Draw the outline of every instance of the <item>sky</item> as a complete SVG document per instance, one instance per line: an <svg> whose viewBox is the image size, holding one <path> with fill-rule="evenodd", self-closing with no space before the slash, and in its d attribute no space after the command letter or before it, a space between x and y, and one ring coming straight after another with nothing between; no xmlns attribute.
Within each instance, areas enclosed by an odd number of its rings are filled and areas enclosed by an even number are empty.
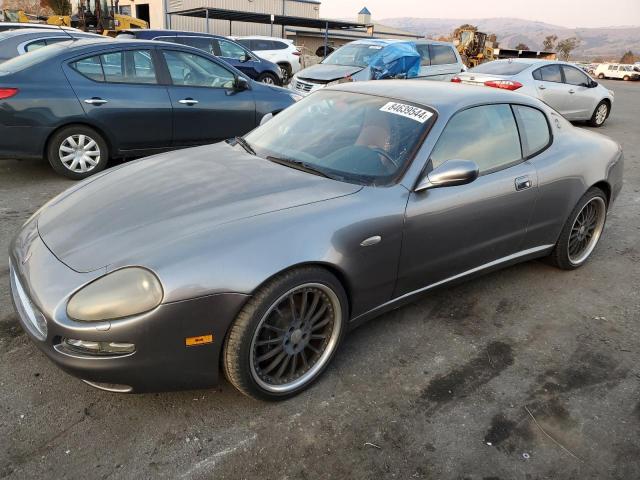
<svg viewBox="0 0 640 480"><path fill-rule="evenodd" d="M515 17L569 27L640 26L640 0L448 0L322 0L320 15L325 18L339 18L352 19L365 5L371 11L374 20L397 17L440 18L466 18Z"/></svg>

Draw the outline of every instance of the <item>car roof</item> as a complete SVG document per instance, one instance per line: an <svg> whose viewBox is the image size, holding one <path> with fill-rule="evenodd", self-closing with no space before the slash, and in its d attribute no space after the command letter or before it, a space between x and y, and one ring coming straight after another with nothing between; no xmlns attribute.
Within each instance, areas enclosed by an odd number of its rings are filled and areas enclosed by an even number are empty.
<svg viewBox="0 0 640 480"><path fill-rule="evenodd" d="M0 22L0 27L9 27L17 29L25 29L29 28L40 29L47 29L51 30L60 29L66 30L81 31L71 27L51 25L45 24L34 23L14 22Z"/></svg>
<svg viewBox="0 0 640 480"><path fill-rule="evenodd" d="M173 36L177 35L192 36L198 36L230 40L226 37L219 35L202 32L198 32L177 30L149 29L131 29L119 32L119 34L131 34L136 36L153 38L156 36Z"/></svg>
<svg viewBox="0 0 640 480"><path fill-rule="evenodd" d="M390 98L411 103L416 103L433 108L441 115L449 116L461 109L473 105L497 103L515 103L526 104L539 107L542 103L531 97L511 91L445 82L437 82L414 79L409 80L395 80L373 81L343 83L335 86L328 87L329 89L366 94Z"/></svg>
<svg viewBox="0 0 640 480"><path fill-rule="evenodd" d="M76 31L64 30L56 28L47 29L37 28L26 28L22 29L10 30L0 32L0 39L5 39L19 36L34 35L50 35L54 34L63 35L72 35L91 37L98 37L103 38L105 37L97 34L80 31Z"/></svg>

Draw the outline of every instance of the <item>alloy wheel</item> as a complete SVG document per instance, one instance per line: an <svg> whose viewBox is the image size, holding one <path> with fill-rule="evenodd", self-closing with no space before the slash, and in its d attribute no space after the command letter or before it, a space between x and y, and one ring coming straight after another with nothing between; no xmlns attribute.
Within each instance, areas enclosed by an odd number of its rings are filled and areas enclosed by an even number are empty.
<svg viewBox="0 0 640 480"><path fill-rule="evenodd" d="M608 108L606 104L602 103L597 109L595 118L598 125L602 124L606 119L607 118Z"/></svg>
<svg viewBox="0 0 640 480"><path fill-rule="evenodd" d="M308 283L294 288L278 298L266 312L257 327L250 348L250 367L252 377L261 388L273 393L288 393L300 387L315 377L329 360L338 343L342 327L342 311L337 295L326 285L318 283Z"/></svg>
<svg viewBox="0 0 640 480"><path fill-rule="evenodd" d="M274 80L271 76L267 75L262 79L262 83L264 83L270 85L275 85L275 81Z"/></svg>
<svg viewBox="0 0 640 480"><path fill-rule="evenodd" d="M576 217L570 233L567 246L569 260L573 265L578 265L584 262L592 252L597 244L605 224L606 214L606 205L604 199L598 196L593 198L585 204Z"/></svg>
<svg viewBox="0 0 640 480"><path fill-rule="evenodd" d="M94 169L100 161L101 155L100 149L98 143L86 134L75 134L64 139L59 148L58 153L60 160L67 169L75 173L85 173Z"/></svg>

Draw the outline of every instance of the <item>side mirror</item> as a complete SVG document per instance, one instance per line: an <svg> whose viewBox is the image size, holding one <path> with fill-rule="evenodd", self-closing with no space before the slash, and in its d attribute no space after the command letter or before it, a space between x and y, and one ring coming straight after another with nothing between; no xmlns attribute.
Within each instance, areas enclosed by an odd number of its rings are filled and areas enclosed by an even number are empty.
<svg viewBox="0 0 640 480"><path fill-rule="evenodd" d="M260 121L259 125L261 126L269 121L273 118L273 113L268 113L264 115Z"/></svg>
<svg viewBox="0 0 640 480"><path fill-rule="evenodd" d="M240 61L243 63L247 62L247 61L251 60L251 56L245 53L243 57L242 57Z"/></svg>
<svg viewBox="0 0 640 480"><path fill-rule="evenodd" d="M462 185L473 182L479 176L479 167L475 162L467 160L449 160L434 169L428 174L423 177L415 189L415 193L425 190L435 188Z"/></svg>
<svg viewBox="0 0 640 480"><path fill-rule="evenodd" d="M237 77L235 81L234 88L237 91L241 91L249 89L249 82L246 78L242 77Z"/></svg>
<svg viewBox="0 0 640 480"><path fill-rule="evenodd" d="M590 88L594 88L598 86L599 85L597 81L593 80L591 80L590 84L587 86Z"/></svg>

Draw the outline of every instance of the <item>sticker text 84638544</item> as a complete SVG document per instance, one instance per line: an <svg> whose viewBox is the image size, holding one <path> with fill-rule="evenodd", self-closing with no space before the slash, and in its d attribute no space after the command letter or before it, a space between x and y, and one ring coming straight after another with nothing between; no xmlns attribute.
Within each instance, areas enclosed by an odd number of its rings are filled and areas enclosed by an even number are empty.
<svg viewBox="0 0 640 480"><path fill-rule="evenodd" d="M394 102L389 102L379 109L381 111L391 113L415 120L420 123L424 123L434 115L428 111L411 105Z"/></svg>

